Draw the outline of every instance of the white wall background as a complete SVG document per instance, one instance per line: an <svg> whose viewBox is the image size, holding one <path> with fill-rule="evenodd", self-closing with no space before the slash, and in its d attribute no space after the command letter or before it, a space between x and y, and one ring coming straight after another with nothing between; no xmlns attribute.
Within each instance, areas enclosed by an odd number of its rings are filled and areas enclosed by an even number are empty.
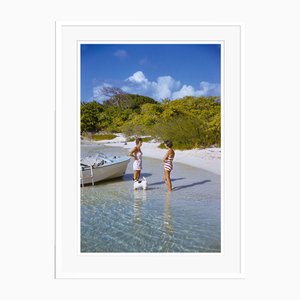
<svg viewBox="0 0 300 300"><path fill-rule="evenodd" d="M0 123L1 133L1 195L0 222L1 238L0 255L1 281L0 298L5 299L164 299L271 299L276 296L280 299L296 299L299 294L298 286L300 261L298 204L300 200L299 193L299 132L299 59L299 19L295 1L191 1L131 1L61 1L14 0L0 3L1 41L0 53L1 111ZM245 23L245 100L243 104L244 186L245 205L246 279L162 280L54 280L54 136L55 46L55 20L66 21L97 21L177 23L183 21L198 23Z"/></svg>

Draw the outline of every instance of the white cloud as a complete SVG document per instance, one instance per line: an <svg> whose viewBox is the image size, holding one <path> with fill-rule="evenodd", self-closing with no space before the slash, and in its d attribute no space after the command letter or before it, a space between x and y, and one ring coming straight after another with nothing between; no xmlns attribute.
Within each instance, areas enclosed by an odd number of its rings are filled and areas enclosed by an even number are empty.
<svg viewBox="0 0 300 300"><path fill-rule="evenodd" d="M145 95L153 98L156 100L161 100L166 98L173 99L171 100L181 98L187 96L220 96L220 85L218 84L201 81L199 84L199 88L197 89L190 85L184 84L183 85L172 77L170 76L161 76L156 79L156 81L149 81L142 71L137 71L128 78L124 80L124 84L121 88L124 92L128 93ZM113 86L110 84L105 83L101 85L94 88L94 99L101 99L102 101L103 96L101 92L101 88L105 86Z"/></svg>
<svg viewBox="0 0 300 300"><path fill-rule="evenodd" d="M189 85L183 85L181 89L177 91L175 91L172 95L172 99L183 98L181 97L190 96L194 96L198 97L203 96L219 96L220 94L220 85L203 81L199 83L200 89L196 90L191 86Z"/></svg>
<svg viewBox="0 0 300 300"><path fill-rule="evenodd" d="M158 99L170 98L172 94L172 91L179 88L180 86L180 82L175 80L170 76L162 76L157 78L157 82L156 82L152 85L155 87L153 93L154 91L155 98Z"/></svg>
<svg viewBox="0 0 300 300"><path fill-rule="evenodd" d="M131 87L127 86L122 86L121 89L126 93L133 93L134 95L134 93Z"/></svg>
<svg viewBox="0 0 300 300"><path fill-rule="evenodd" d="M120 50L122 49L118 50L114 52L114 56L115 56L120 59L122 60L127 58L128 57L128 53L124 50Z"/></svg>
<svg viewBox="0 0 300 300"><path fill-rule="evenodd" d="M130 81L130 82L138 84L145 83L147 84L149 82L147 78L145 76L142 71L138 71L136 72L131 76L127 79L126 80L126 81Z"/></svg>
<svg viewBox="0 0 300 300"><path fill-rule="evenodd" d="M99 101L99 102L104 100L104 97L102 92L102 88L105 87L112 87L112 85L107 83L104 83L100 85L93 88L93 99L91 100L95 100Z"/></svg>
<svg viewBox="0 0 300 300"><path fill-rule="evenodd" d="M200 91L204 92L203 93L202 95L204 96L208 95L212 95L219 96L220 94L220 84L205 82L206 81L202 81L201 83L200 81Z"/></svg>
<svg viewBox="0 0 300 300"><path fill-rule="evenodd" d="M170 76L161 76L157 78L157 81L149 81L146 77L142 71L137 71L131 76L125 80L125 84L122 88L124 91L138 94L144 94L159 100L166 98L170 98L174 89L178 89L180 86L180 82L175 80Z"/></svg>
<svg viewBox="0 0 300 300"><path fill-rule="evenodd" d="M195 95L195 91L193 87L189 85L183 85L181 89L177 91L173 92L172 97L170 98L174 99L181 98L187 96L193 96Z"/></svg>

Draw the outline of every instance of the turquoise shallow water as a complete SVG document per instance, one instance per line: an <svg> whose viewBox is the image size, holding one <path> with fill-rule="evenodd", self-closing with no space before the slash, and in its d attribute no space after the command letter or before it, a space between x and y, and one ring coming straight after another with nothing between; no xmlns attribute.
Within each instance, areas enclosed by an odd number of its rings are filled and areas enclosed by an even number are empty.
<svg viewBox="0 0 300 300"><path fill-rule="evenodd" d="M81 252L207 252L220 252L221 248L220 221L220 176L201 169L195 168L178 163L174 159L174 168L171 174L172 183L174 188L172 192L167 192L163 177L163 166L162 161L144 157L142 175L146 177L149 185L147 190L133 191L132 172L132 162L129 163L125 177L81 188ZM81 145L82 156L100 151L110 154L128 154L128 149L89 145Z"/></svg>

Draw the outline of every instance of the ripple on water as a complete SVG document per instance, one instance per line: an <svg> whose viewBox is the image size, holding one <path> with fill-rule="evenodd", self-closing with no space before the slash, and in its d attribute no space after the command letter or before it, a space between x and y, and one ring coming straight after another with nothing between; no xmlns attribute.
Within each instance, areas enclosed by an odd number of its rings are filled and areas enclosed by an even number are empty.
<svg viewBox="0 0 300 300"><path fill-rule="evenodd" d="M162 164L160 160L144 158L142 174L146 177L149 184L149 190L134 191L132 181L132 167L130 162L125 177L100 183L93 186L87 186L81 189L81 252L220 252L220 218L221 214L220 205L220 176L200 169L194 168L174 162L174 169L171 174L174 190L170 193L166 191L162 173ZM108 149L109 153L115 154L127 151L123 149ZM98 147L90 146L89 151L94 151Z"/></svg>

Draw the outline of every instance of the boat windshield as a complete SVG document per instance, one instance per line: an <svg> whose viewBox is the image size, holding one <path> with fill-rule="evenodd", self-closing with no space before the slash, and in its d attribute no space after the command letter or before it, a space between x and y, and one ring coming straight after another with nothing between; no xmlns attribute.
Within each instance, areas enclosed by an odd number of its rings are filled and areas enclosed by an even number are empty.
<svg viewBox="0 0 300 300"><path fill-rule="evenodd" d="M114 155L115 156L108 156L105 154L101 152L97 152L99 153L91 155L81 158L80 163L84 165L90 166L101 165L109 163L113 163L115 161L120 159L122 157L118 156Z"/></svg>

